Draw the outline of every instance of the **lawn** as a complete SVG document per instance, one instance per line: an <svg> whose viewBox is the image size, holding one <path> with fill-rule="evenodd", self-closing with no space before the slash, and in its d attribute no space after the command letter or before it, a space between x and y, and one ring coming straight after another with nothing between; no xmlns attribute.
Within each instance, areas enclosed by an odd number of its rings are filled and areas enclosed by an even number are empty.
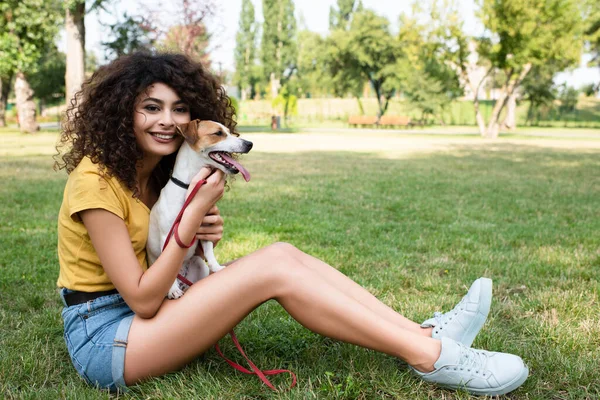
<svg viewBox="0 0 600 400"><path fill-rule="evenodd" d="M226 223L226 234L216 253L222 261L238 257L275 241L286 241L325 260L360 283L386 303L417 322L429 318L434 311L447 310L460 299L473 279L483 275L494 279L494 299L490 315L473 347L519 353L530 367L531 374L524 386L506 398L521 399L596 399L600 397L600 234L600 149L546 147L533 145L546 139L485 142L478 138L467 138L441 149L409 152L377 151L262 151L257 146L243 161L253 175L250 184L237 179L219 204ZM0 396L6 398L44 398L100 399L110 396L85 386L71 365L62 337L61 306L55 287L58 270L56 252L56 220L66 174L52 171L52 132L30 137L0 132L0 230ZM440 390L413 377L405 365L394 358L314 335L295 322L273 301L255 311L235 329L250 359L263 369L289 368L298 375L298 387L278 394L270 392L258 379L235 372L212 350L182 371L131 388L123 398L276 399L428 399L468 399L467 393ZM220 341L226 354L242 363L229 339ZM272 379L282 389L289 384L287 376Z"/></svg>

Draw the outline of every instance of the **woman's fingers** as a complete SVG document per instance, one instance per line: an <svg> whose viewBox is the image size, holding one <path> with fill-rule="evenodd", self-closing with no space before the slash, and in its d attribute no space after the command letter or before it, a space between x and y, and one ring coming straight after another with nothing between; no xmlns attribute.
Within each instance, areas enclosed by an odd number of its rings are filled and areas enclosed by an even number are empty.
<svg viewBox="0 0 600 400"><path fill-rule="evenodd" d="M210 176L213 171L210 167L204 167L200 169L200 170L192 179L189 186L186 196L186 200L194 188L197 183L202 180L206 180Z"/></svg>
<svg viewBox="0 0 600 400"><path fill-rule="evenodd" d="M219 215L208 215L208 214L203 218L202 222L202 226L204 226L216 224L222 225L222 217Z"/></svg>

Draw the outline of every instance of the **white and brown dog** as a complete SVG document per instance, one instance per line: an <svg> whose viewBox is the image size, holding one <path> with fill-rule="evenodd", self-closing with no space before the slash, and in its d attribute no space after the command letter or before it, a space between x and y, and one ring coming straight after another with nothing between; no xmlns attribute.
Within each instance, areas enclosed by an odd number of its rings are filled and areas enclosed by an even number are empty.
<svg viewBox="0 0 600 400"><path fill-rule="evenodd" d="M183 182L189 183L194 176L205 166L217 168L229 175L236 174L240 172L247 182L250 178L248 171L238 162L231 157L231 153L248 153L254 145L250 142L232 135L227 127L217 122L204 120L195 120L177 127L177 132L183 136L185 140L178 152L171 178L162 190L158 199L151 211L147 250L150 266L154 263L162 251L162 247L173 224L185 201L187 189ZM194 255L197 243L189 249L179 273L193 283L207 276L210 271L215 272L223 269L214 256L213 243L209 241L201 241L202 246L208 267L201 257ZM180 297L184 294L182 288L176 278L168 293L168 298L175 299Z"/></svg>

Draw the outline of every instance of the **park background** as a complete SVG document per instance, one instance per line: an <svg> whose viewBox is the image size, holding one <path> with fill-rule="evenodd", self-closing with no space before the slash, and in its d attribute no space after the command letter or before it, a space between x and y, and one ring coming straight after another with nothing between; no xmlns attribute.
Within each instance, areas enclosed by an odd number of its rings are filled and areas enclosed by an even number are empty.
<svg viewBox="0 0 600 400"><path fill-rule="evenodd" d="M221 79L238 112L238 130L256 146L243 161L254 176L249 185L235 180L220 205L226 221L226 233L216 255L222 260L237 258L277 240L287 241L339 268L395 309L418 322L454 305L473 279L485 275L494 279L494 301L488 322L474 343L475 347L517 353L529 364L531 375L522 388L506 397L517 399L594 399L600 397L599 245L600 145L600 6L597 1L537 0L384 2L343 0L317 2L280 0L214 2L178 0L155 2L0 0L0 10L0 222L0 393L7 398L104 398L108 395L85 386L72 368L62 339L61 305L54 287L57 274L56 219L67 174L52 170L54 150L67 100L100 65L135 50L182 52L202 62ZM290 368L299 375L299 388L272 394L256 379L236 373L211 351L182 371L132 388L124 398L401 398L470 399L466 393L444 391L414 379L404 364L388 357L313 335L293 321L274 303L254 311L236 330L247 352L261 368ZM222 341L225 352L235 357L232 344ZM284 389L286 378L275 378L276 385Z"/></svg>

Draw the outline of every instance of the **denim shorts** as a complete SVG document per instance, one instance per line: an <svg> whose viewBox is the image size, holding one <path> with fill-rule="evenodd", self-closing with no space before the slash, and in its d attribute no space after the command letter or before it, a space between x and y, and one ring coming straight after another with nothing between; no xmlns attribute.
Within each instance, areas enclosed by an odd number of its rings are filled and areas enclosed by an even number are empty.
<svg viewBox="0 0 600 400"><path fill-rule="evenodd" d="M119 294L106 295L78 305L67 306L63 296L72 291L63 287L60 291L64 306L62 316L64 323L64 338L73 364L78 372L89 385L104 389L108 389L112 392L125 389L124 372L125 353L129 330L133 319L134 313Z"/></svg>

